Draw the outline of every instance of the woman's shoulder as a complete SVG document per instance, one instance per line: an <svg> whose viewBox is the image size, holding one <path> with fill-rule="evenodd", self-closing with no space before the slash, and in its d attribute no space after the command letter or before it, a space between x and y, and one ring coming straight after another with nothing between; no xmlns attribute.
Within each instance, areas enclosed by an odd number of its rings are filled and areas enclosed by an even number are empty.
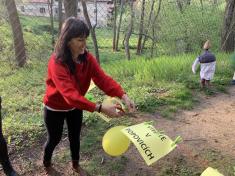
<svg viewBox="0 0 235 176"><path fill-rule="evenodd" d="M49 62L51 62L56 59L56 54L54 52L50 55L49 60Z"/></svg>
<svg viewBox="0 0 235 176"><path fill-rule="evenodd" d="M94 59L94 58L93 54L88 51L87 52L87 59L90 60L90 59Z"/></svg>
<svg viewBox="0 0 235 176"><path fill-rule="evenodd" d="M49 59L48 65L50 66L48 67L58 67L56 68L61 67L66 67L65 64L61 63L63 62L61 61L60 60L56 58L56 53L52 53Z"/></svg>
<svg viewBox="0 0 235 176"><path fill-rule="evenodd" d="M87 53L87 58L88 62L93 62L91 63L97 62L96 58L95 57L92 53L88 52Z"/></svg>

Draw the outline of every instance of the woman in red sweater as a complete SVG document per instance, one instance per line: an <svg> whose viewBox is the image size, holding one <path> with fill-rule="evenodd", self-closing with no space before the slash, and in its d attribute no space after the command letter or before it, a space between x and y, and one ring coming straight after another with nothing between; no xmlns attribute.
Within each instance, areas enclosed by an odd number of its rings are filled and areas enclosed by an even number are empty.
<svg viewBox="0 0 235 176"><path fill-rule="evenodd" d="M45 109L44 112L44 118L48 134L48 138L45 145L43 163L47 171L50 171L51 167L51 160L54 149L60 141L62 136L64 120L66 120L68 131L72 161L72 168L81 175L86 175L83 169L79 165L80 135L83 115L82 112L84 110L92 112L96 111L101 112L111 117L118 117L124 114L120 105L104 105L95 103L88 100L84 97L89 87L91 80L93 80L97 87L102 90L106 94L113 97L120 97L126 105L129 111L134 111L135 107L134 103L128 97L120 85L104 72L99 65L93 55L86 50L86 40L89 35L89 30L86 24L82 21L73 17L71 17L66 20L64 24L55 48L55 52L51 56L48 65L48 73L46 83L46 92L44 98ZM122 111L115 111L118 109Z"/></svg>

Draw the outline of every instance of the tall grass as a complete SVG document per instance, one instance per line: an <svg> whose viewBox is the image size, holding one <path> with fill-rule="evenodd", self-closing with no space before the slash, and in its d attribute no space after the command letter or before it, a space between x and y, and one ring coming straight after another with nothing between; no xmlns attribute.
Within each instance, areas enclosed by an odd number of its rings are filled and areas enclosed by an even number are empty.
<svg viewBox="0 0 235 176"><path fill-rule="evenodd" d="M158 58L150 59L145 59L141 57L128 61L117 61L110 64L104 65L104 68L114 77L122 83L127 90L135 99L141 110L145 111L158 110L163 111L164 115L169 116L169 111L175 111L180 108L191 108L195 100L192 96L192 89L198 91L199 91L199 69L196 75L193 74L191 70L191 66L197 55L195 54L185 54L172 57L168 56L162 56ZM212 82L216 90L224 90L224 85L227 85L231 79L233 71L230 66L229 58L229 54L217 53L217 67L215 77ZM162 109L161 106L169 106Z"/></svg>
<svg viewBox="0 0 235 176"><path fill-rule="evenodd" d="M135 82L146 83L168 82L176 82L183 83L186 81L193 81L200 78L197 73L197 75L193 75L191 70L191 66L194 60L198 56L195 54L183 54L176 56L171 57L169 56L162 56L157 58L151 59L145 59L142 57L138 57L130 61L124 60L119 60L110 64L103 66L107 71L117 78L121 76L124 78L131 78L131 80L135 80ZM230 76L231 74L230 58L229 54L220 53L216 54L217 60L217 65L215 77L217 81L213 81L216 83L218 81L217 78L225 78Z"/></svg>
<svg viewBox="0 0 235 176"><path fill-rule="evenodd" d="M192 63L198 54L184 54L173 56L162 56L150 59L144 56L135 56L129 61L125 59L124 52L112 52L111 37L111 31L106 33L107 38L98 37L98 41L101 61L103 69L116 80L118 81L129 95L135 102L140 112L157 112L167 118L172 118L174 113L181 109L191 109L197 100L196 93L202 93L199 88L199 70L196 75L192 74L191 67ZM4 133L8 138L8 142L12 144L19 149L31 146L36 140L40 140L45 133L45 128L43 124L42 112L43 108L42 100L45 89L45 81L47 66L47 60L51 51L49 31L47 27L43 28L44 22L40 23L42 28L38 31L37 24L22 16L28 59L25 68L16 68L9 63L9 57L14 57L11 51L12 43L10 37L9 26L5 25L0 27L0 31L6 35L0 37L4 51L1 51L2 57L0 60L0 91L3 98L3 123ZM85 137L81 145L86 156L90 154L95 150L100 149L100 144L101 136L110 124L105 124L101 122L91 113L85 113L84 123L88 126L87 130L84 134ZM229 55L222 53L216 53L217 59L217 67L215 77L212 82L215 90L225 90L225 89L232 77L234 70L231 69ZM94 172L98 170L105 175L113 170L119 170L119 168L109 167L107 170L97 169L98 164L100 156L97 153L94 158L87 163L89 168ZM93 92L97 100L102 100L104 94L96 88ZM120 165L115 161L117 167L125 165L126 159L124 157L118 161ZM93 52L93 47L90 37L88 43L89 50ZM123 119L126 120L121 122L117 121L112 123L117 123L128 124L127 119ZM131 44L135 43L135 38L132 39ZM103 33L102 28L98 33ZM94 134L94 126L97 130ZM131 50L133 56L135 51Z"/></svg>
<svg viewBox="0 0 235 176"><path fill-rule="evenodd" d="M172 57L168 56L164 56L152 59L147 59L143 57L137 57L129 61L125 60L121 54L117 53L112 56L104 53L104 60L107 62L103 62L102 66L107 72L109 74L121 84L129 95L134 99L140 111L150 112L153 111L157 111L167 117L171 117L172 112L175 112L179 109L184 108L188 109L193 107L195 99L192 95L192 91L199 91L199 72L195 76L191 71L191 65L197 54L185 54ZM15 130L11 131L10 129L14 129L19 126L26 127L26 131L30 129L26 126L40 127L43 123L41 117L42 99L45 87L44 85L46 70L47 60L40 60L32 59L23 69L12 69L5 61L1 61L1 67L0 74L2 79L0 81L0 91L4 101L4 122L7 122L5 128L9 133L9 135L16 135ZM229 58L229 54L217 53L217 67L215 77L212 83L213 83L216 89L223 90L232 77L233 71L230 66ZM98 93L97 97L103 94Z"/></svg>
<svg viewBox="0 0 235 176"><path fill-rule="evenodd" d="M146 59L142 57L138 57L129 61L123 59L122 55L112 56L107 54L106 62L102 62L102 67L115 79L123 86L125 90L134 101L138 107L138 111L143 112L156 112L161 114L167 118L172 118L174 113L181 109L191 109L197 100L196 93L200 93L199 84L199 72L196 76L191 73L191 65L195 56L194 54L186 55L181 55L173 57L167 56L151 59ZM19 150L27 148L33 145L36 141L41 140L45 133L45 128L43 124L42 111L42 100L45 89L45 80L47 65L47 60L40 60L32 59L24 68L12 70L8 63L2 60L0 62L1 67L0 72L0 91L3 98L3 123L4 133L8 139L8 143L16 149ZM104 133L111 125L118 124L124 124L128 126L129 120L124 118L120 121L113 121L109 124L97 119L92 113L85 113L84 123L88 126L83 134L84 138L81 143L82 149L81 153L87 156L93 156L92 159L88 159L84 164L92 174L98 172L104 175L115 172L116 173L123 169L127 160L123 157L111 161L114 165L105 166L100 164L100 153L94 153L93 151L101 150L101 146L100 142ZM230 68L228 56L227 54L218 53L217 69L214 81L215 88L222 90L230 80L232 76L232 71ZM103 95L98 89L94 89L93 92L97 100L102 100ZM67 161L69 157L69 152L64 152L61 159ZM60 158L55 159L60 160Z"/></svg>

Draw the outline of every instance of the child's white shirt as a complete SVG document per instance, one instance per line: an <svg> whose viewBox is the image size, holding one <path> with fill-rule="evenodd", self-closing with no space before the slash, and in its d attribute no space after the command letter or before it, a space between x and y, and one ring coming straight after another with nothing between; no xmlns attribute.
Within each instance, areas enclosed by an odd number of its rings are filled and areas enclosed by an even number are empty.
<svg viewBox="0 0 235 176"><path fill-rule="evenodd" d="M200 78L202 79L209 80L213 79L216 67L216 61L208 63L200 63L199 61L199 57L197 57L194 62L192 66L192 71L195 75L196 71L196 68L199 63L200 65Z"/></svg>
<svg viewBox="0 0 235 176"><path fill-rule="evenodd" d="M195 75L196 74L196 70L197 66L200 62L199 63L199 58L197 57L194 62L192 66L192 71Z"/></svg>

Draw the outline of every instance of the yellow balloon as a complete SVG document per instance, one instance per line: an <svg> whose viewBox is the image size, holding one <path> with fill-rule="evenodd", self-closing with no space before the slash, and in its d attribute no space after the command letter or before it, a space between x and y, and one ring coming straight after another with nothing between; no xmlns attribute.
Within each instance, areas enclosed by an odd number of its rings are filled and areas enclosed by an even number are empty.
<svg viewBox="0 0 235 176"><path fill-rule="evenodd" d="M116 98L117 97L112 97L106 96L103 101L102 104L108 105L117 104L121 105L121 108L124 110L126 110L125 106L120 99Z"/></svg>
<svg viewBox="0 0 235 176"><path fill-rule="evenodd" d="M108 154L112 156L117 156L121 155L126 152L130 144L130 140L120 131L124 128L127 128L124 126L117 126L108 130L103 137L102 144L104 151Z"/></svg>

